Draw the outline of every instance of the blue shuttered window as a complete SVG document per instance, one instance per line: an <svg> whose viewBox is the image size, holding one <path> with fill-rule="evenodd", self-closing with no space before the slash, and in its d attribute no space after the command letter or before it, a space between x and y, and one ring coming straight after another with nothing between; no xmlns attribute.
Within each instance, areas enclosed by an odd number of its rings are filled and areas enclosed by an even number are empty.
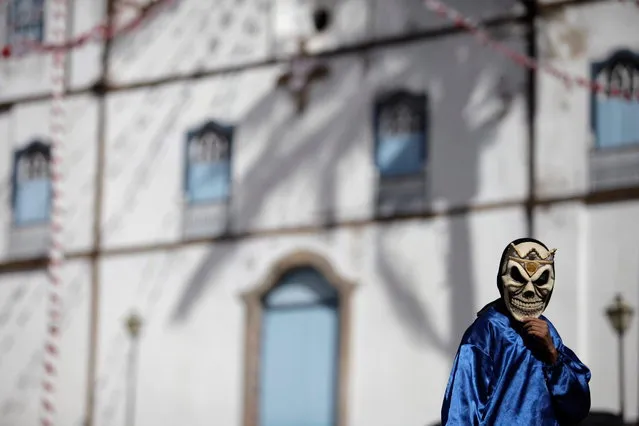
<svg viewBox="0 0 639 426"><path fill-rule="evenodd" d="M207 162L192 162L188 177L188 198L191 203L225 200L229 194L229 166L228 161L213 161Z"/></svg>
<svg viewBox="0 0 639 426"><path fill-rule="evenodd" d="M260 405L260 426L334 426L336 417L336 398L338 370L339 328L338 294L315 269L301 268L292 271L285 275L279 285L265 297L262 331Z"/></svg>
<svg viewBox="0 0 639 426"><path fill-rule="evenodd" d="M7 11L7 39L9 44L14 45L27 41L42 42L44 38L44 0L8 0Z"/></svg>
<svg viewBox="0 0 639 426"><path fill-rule="evenodd" d="M48 222L50 215L51 183L49 179L34 179L19 183L17 187L17 190L14 214L16 225L25 225L35 223Z"/></svg>
<svg viewBox="0 0 639 426"><path fill-rule="evenodd" d="M426 150L426 97L422 95L414 95L404 92L396 92L377 102L375 110L375 127L376 131L375 162L381 177L389 177L413 175L423 172L427 155Z"/></svg>
<svg viewBox="0 0 639 426"><path fill-rule="evenodd" d="M213 122L209 122L197 130L190 133L187 138L187 158L185 188L187 200L189 204L207 203L224 201L230 196L232 129L221 126Z"/></svg>
<svg viewBox="0 0 639 426"><path fill-rule="evenodd" d="M49 169L50 155L50 147L40 142L34 142L22 150L16 152L14 159L13 186L13 217L15 225L20 226L49 222L51 208L51 185Z"/></svg>
<svg viewBox="0 0 639 426"><path fill-rule="evenodd" d="M593 65L593 76L607 91L618 90L632 94L631 99L626 99L622 97L610 97L593 94L592 126L596 139L596 147L603 149L608 148L625 147L631 145L639 145L639 56L629 51L621 51L614 54L608 60Z"/></svg>

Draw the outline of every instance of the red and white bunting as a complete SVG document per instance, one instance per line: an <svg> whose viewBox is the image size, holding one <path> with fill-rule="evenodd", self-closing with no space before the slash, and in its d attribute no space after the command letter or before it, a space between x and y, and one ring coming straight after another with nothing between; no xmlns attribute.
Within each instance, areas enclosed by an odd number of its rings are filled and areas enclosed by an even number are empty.
<svg viewBox="0 0 639 426"><path fill-rule="evenodd" d="M65 86L65 63L66 49L56 49L51 52L51 83L52 97L50 113L50 128L51 152L50 173L52 189L52 195L49 260L48 268L49 288L47 327L43 354L44 358L44 377L42 389L43 393L41 401L41 422L43 426L55 426L56 405L55 392L55 384L58 373L58 364L60 336L58 332L63 313L62 294L64 283L62 272L64 256L63 238L64 222L64 217L62 205L63 150L66 121L64 104ZM50 35L54 43L63 43L65 39L67 18L67 0L54 0L49 4L53 9L53 19L51 23Z"/></svg>
<svg viewBox="0 0 639 426"><path fill-rule="evenodd" d="M440 0L424 0L425 5L432 11L454 23L458 27L463 29L472 34L479 43L487 46L505 56L517 64L523 67L544 72L562 81L568 88L574 85L585 88L595 93L603 94L612 97L622 97L629 100L635 98L639 101L639 93L635 94L625 91L619 88L611 88L607 91L603 85L597 82L581 76L574 76L551 65L541 63L536 59L521 53L511 48L505 44L490 37L488 33L472 20L453 8L448 6ZM638 4L639 0L630 0Z"/></svg>

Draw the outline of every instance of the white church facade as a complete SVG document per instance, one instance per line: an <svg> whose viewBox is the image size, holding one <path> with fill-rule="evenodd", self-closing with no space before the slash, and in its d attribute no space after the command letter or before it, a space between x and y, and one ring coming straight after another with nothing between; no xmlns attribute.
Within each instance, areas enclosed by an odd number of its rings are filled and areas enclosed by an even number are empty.
<svg viewBox="0 0 639 426"><path fill-rule="evenodd" d="M631 91L635 100L602 96L543 71L533 72L427 8L421 0L323 0L300 2L280 0L178 0L150 8L152 15L133 30L108 42L92 41L70 50L66 59L65 134L62 142L63 192L51 192L51 56L44 52L13 52L0 59L0 426L40 425L48 299L47 248L50 235L52 196L63 199L63 312L58 361L53 377L56 424L74 426L426 426L438 423L442 398L459 339L482 306L499 296L495 282L500 253L509 241L530 234L556 249L556 285L547 313L570 348L592 369L592 410L617 412L619 405L617 337L603 314L618 292L639 309L639 7L629 0L545 0L528 9L517 0L447 0L447 4L483 24L492 37L517 52L582 79L595 80L607 90ZM48 42L52 0L8 0L1 4L2 45ZM69 0L68 39L81 37L112 14L120 27L145 10L125 1ZM635 318L625 339L625 418L639 418L639 324ZM301 33L306 39L308 83L299 80L293 62ZM130 335L127 323L133 316L141 321L139 335ZM314 31L312 19L327 18L326 30Z"/></svg>

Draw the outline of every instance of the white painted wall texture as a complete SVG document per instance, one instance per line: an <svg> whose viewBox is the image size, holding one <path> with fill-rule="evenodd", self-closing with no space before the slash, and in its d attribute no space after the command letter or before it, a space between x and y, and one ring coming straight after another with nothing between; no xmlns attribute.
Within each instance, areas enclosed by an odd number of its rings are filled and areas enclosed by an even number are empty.
<svg viewBox="0 0 639 426"><path fill-rule="evenodd" d="M123 323L131 312L137 312L146 320L140 346L137 397L136 424L165 425L187 422L194 425L218 424L240 424L243 410L244 307L241 295L264 281L275 263L298 251L311 251L327 259L339 272L357 285L353 302L350 390L348 398L349 424L422 424L438 420L441 399L458 340L477 310L498 295L495 283L496 259L500 256L504 241L523 232L523 213L517 208L474 214L468 217L409 222L385 227L375 225L294 236L249 239L239 243L222 243L210 246L200 245L150 254L112 257L101 262L102 278L98 412L98 424L102 426L122 424L126 409L127 356L130 347ZM464 230L464 235L452 240L459 227Z"/></svg>
<svg viewBox="0 0 639 426"><path fill-rule="evenodd" d="M63 233L65 249L71 252L88 251L93 243L92 235L95 180L97 119L96 101L89 95L79 95L66 98L65 105L67 114L65 138L61 152L63 160L62 178L65 190L62 196L68 209L64 218L66 226ZM0 195L0 259L5 260L12 258L9 235L12 224L11 197L11 182L13 170L13 159L14 151L23 148L37 139L49 144L50 102L42 101L17 105L0 117L0 130L3 143L0 147L0 181L2 185Z"/></svg>
<svg viewBox="0 0 639 426"><path fill-rule="evenodd" d="M286 65L270 61L291 52L285 21L274 26L273 1L220 2L214 7L197 0L183 0L135 33L114 42L111 82L118 86L234 66L228 73L109 93L106 97L106 120L102 256L98 263L100 284L95 426L125 426L134 391L136 426L210 425L239 426L243 418L245 313L241 294L263 283L274 264L297 251L309 250L327 259L339 273L358 284L353 299L348 403L348 426L424 425L438 422L442 396L459 339L478 309L498 296L495 281L497 262L505 243L526 233L525 208L493 204L522 202L527 196L528 148L526 73L504 57L476 44L469 35L448 35L326 57L331 75L312 86L310 104L303 115L296 115L290 93L274 84ZM619 290L639 307L636 270L639 203L592 207L575 200L535 210L536 235L557 249L557 284L548 313L568 345L592 367L593 409L617 409L615 339L601 312ZM373 161L373 103L376 95L397 87L429 93L429 191L433 210L494 205L484 210L432 218L320 228L327 221L372 220L377 179ZM24 426L36 423L42 370L40 358L45 327L45 272L39 271L0 273L0 426ZM186 133L210 118L234 125L232 231L256 235L232 241L182 245L184 149ZM537 192L546 198L586 192L589 139L588 93L540 75L537 96ZM572 7L547 19L540 32L542 59L584 76L590 64L618 47L637 47L639 9L612 1ZM87 93L67 98L68 132L64 142L66 218L65 245L71 253L91 250L98 140L98 100ZM88 259L72 259L66 266L65 316L57 397L60 425L80 425L84 414L88 359L91 271ZM326 2L336 7L335 25L309 45L311 51L324 52L362 42L441 28L446 22L426 11L417 0L393 2L355 0ZM49 104L46 100L15 105L0 117L0 261L9 260L10 180L12 152L35 137L47 135ZM0 102L46 92L49 79L45 55L0 62ZM93 44L71 54L69 85L76 90L93 84L100 73L101 45ZM450 1L451 5L471 15L489 18L522 13L514 0ZM101 21L105 3L81 0L74 6L72 33L77 34ZM127 315L137 311L144 321L136 368L130 370L131 342L123 327ZM635 322L627 343L628 377L637 377L638 340ZM494 32L520 52L525 50L524 33L515 25ZM638 382L627 381L628 418L637 417ZM309 227L304 232L276 232L292 227ZM133 254L133 248L158 247Z"/></svg>
<svg viewBox="0 0 639 426"><path fill-rule="evenodd" d="M13 49L11 58L3 58L0 62L0 101L4 102L29 97L46 95L51 89L51 56L46 54L22 54L19 49ZM100 43L94 43L78 49L71 53L68 60L69 70L67 83L69 87L76 89L86 87L93 83L98 75L100 64L100 54L102 47ZM67 37L71 39L79 36L103 21L105 13L105 0L76 0L69 9L69 23L67 27ZM44 38L44 43L50 43L53 38L51 24L54 20L53 11L45 1ZM9 2L3 2L0 6L0 18L4 23L7 19L6 12ZM7 31L3 29L0 33L0 43L4 46L7 41L6 37Z"/></svg>
<svg viewBox="0 0 639 426"><path fill-rule="evenodd" d="M49 283L46 274L42 271L3 274L0 278L0 426L40 424L42 388L44 374L43 357ZM54 381L57 392L56 405L59 423L74 426L83 425L87 376L86 360L88 355L90 288L90 273L87 261L76 260L67 262L62 272L66 285L61 295L64 299L65 307L61 322L61 331L59 343L60 358L57 364L58 379Z"/></svg>
<svg viewBox="0 0 639 426"><path fill-rule="evenodd" d="M633 202L592 207L573 203L563 203L538 212L537 217L540 236L559 248L557 256L558 271L557 286L548 314L559 314L560 330L592 369L593 377L591 385L593 409L617 412L619 406L617 340L615 333L604 318L605 307L612 302L616 293L621 292L630 304L637 308L637 288L639 277L636 265L637 251L635 241L639 229L636 224L637 204ZM588 156L595 143L590 121L590 92L580 88L567 89L563 83L548 75L538 74L537 141L537 173L536 190L541 197L564 197L587 193L589 189L589 171ZM541 59L576 76L590 78L591 63L605 59L617 50L628 49L636 52L639 48L639 8L631 2L596 2L592 4L562 8L542 21L539 42ZM626 417L631 420L639 415L638 406L637 360L638 352L637 323L635 318L626 340Z"/></svg>
<svg viewBox="0 0 639 426"><path fill-rule="evenodd" d="M594 138L590 121L590 91L577 87L568 89L562 81L540 72L537 77L538 87L538 101L536 125L538 138L536 161L538 178L535 186L539 196L557 197L581 194L588 191L588 154L594 146ZM639 19L639 9L633 2L607 1L581 6L564 7L541 22L538 43L542 60L577 77L591 78L591 64L606 59L617 50L628 49L636 52L639 48L639 28L636 24Z"/></svg>
<svg viewBox="0 0 639 426"><path fill-rule="evenodd" d="M177 83L154 88L117 93L109 96L105 209L105 247L110 248L180 240L185 133L210 118L236 126L233 157L232 226L237 232L253 231L324 223L329 215L342 220L371 218L374 213L376 183L373 156L373 105L375 96L395 87L430 94L430 191L435 209L524 200L526 187L525 73L498 55L473 49L468 36L455 36L436 41L380 50L370 55L348 55L328 62L332 75L312 87L312 102L303 116L297 116L291 94L284 88L278 88L275 83L284 68L264 67L190 83ZM522 43L513 29L514 46L522 49ZM497 92L506 87L508 99L502 100Z"/></svg>

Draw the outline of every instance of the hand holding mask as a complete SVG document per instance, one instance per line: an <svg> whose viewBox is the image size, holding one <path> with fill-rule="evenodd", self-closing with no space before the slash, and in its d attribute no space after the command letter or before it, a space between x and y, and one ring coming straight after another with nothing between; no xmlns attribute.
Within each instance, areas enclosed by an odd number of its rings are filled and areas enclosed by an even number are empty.
<svg viewBox="0 0 639 426"><path fill-rule="evenodd" d="M523 329L537 344L541 357L550 364L556 363L558 358L558 353L550 334L547 322L545 320L538 318L529 318L524 320Z"/></svg>

